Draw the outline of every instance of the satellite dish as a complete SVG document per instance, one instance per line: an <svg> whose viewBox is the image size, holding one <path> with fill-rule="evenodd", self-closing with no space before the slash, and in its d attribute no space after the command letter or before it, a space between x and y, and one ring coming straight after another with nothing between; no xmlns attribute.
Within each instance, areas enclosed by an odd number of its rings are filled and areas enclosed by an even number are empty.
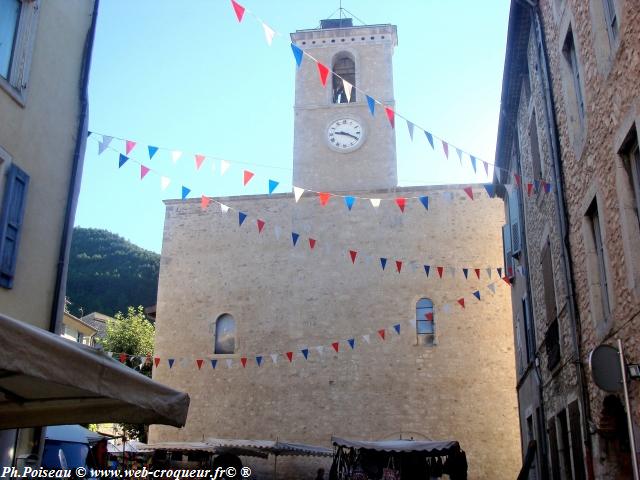
<svg viewBox="0 0 640 480"><path fill-rule="evenodd" d="M609 345L600 345L591 352L589 359L589 363L593 380L598 387L607 392L612 393L622 392L623 388L623 382L620 361L620 354L617 349Z"/></svg>

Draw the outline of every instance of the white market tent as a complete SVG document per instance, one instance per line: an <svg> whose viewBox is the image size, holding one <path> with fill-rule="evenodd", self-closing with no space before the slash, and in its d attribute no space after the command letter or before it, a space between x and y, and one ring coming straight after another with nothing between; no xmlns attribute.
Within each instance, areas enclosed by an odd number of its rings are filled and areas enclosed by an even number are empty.
<svg viewBox="0 0 640 480"><path fill-rule="evenodd" d="M185 424L189 403L189 396L158 383L110 358L100 351L63 338L47 331L0 314L0 429L17 428L78 423L102 423L115 422L161 424L181 427Z"/></svg>
<svg viewBox="0 0 640 480"><path fill-rule="evenodd" d="M46 427L45 439L55 441L91 444L98 442L105 438L104 436L85 428L80 425L58 425L54 426Z"/></svg>

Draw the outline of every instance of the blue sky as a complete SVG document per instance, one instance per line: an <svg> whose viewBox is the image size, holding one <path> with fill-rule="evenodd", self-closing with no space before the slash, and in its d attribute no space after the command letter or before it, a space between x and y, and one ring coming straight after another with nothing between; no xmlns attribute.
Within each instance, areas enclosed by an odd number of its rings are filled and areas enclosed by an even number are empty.
<svg viewBox="0 0 640 480"><path fill-rule="evenodd" d="M193 189L192 197L266 193L268 177L281 182L277 192L291 191L295 63L290 48L289 32L315 27L338 8L339 2L311 0L239 1L279 33L268 47L261 24L249 13L239 25L229 0L194 0L187 2L172 0L110 0L101 2L90 82L90 131L139 142L130 155L133 160L118 168L118 151L124 152L124 142L114 139L109 150L98 156L97 137L89 138L75 225L108 229L147 249L160 252L164 217L163 198L180 198L181 184ZM345 0L342 5L368 24L391 23L398 26L398 44L394 56L394 86L397 112L437 135L483 159L493 162L496 138L509 5L509 0L451 0L381 1ZM484 174L474 174L467 160L461 167L454 153L447 162L438 146L432 152L423 136L411 143L404 120L396 123L399 182L404 185L486 182ZM161 150L149 161L147 144L185 152L182 158L173 164L169 150ZM243 167L257 173L247 188L242 186ZM199 171L195 167L195 152L218 158L207 158ZM219 158L232 162L229 171L221 177ZM161 191L159 173L172 179L168 189ZM140 167L137 160L153 170L141 182Z"/></svg>

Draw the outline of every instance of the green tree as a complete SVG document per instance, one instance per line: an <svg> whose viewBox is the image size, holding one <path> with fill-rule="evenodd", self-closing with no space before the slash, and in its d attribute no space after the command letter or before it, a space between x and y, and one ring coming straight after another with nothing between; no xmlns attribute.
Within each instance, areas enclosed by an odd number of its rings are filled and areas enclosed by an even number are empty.
<svg viewBox="0 0 640 480"><path fill-rule="evenodd" d="M142 305L137 308L130 306L125 316L119 311L114 318L106 323L106 335L102 342L104 350L112 352L116 355L123 353L127 354L126 365L135 369L139 369L142 374L151 377L151 364L148 362L140 363L139 356L153 356L155 329L153 324L146 319ZM146 425L120 424L120 427L128 438L137 438L146 442Z"/></svg>

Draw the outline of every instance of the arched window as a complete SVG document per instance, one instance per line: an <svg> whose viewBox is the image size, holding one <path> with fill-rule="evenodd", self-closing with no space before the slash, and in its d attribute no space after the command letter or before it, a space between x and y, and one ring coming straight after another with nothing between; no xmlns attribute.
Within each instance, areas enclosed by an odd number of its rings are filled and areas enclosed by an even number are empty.
<svg viewBox="0 0 640 480"><path fill-rule="evenodd" d="M231 354L235 353L236 341L236 328L235 321L231 315L227 314L223 314L217 319L215 327L214 352L216 354Z"/></svg>
<svg viewBox="0 0 640 480"><path fill-rule="evenodd" d="M418 342L419 345L435 345L435 322L433 302L427 298L421 298L416 305L416 330Z"/></svg>
<svg viewBox="0 0 640 480"><path fill-rule="evenodd" d="M343 79L350 83L355 88L355 63L351 56L345 53L341 53L335 58L332 69L335 74L333 77L333 103L350 103L356 101L356 89L352 87L349 98L344 88Z"/></svg>

